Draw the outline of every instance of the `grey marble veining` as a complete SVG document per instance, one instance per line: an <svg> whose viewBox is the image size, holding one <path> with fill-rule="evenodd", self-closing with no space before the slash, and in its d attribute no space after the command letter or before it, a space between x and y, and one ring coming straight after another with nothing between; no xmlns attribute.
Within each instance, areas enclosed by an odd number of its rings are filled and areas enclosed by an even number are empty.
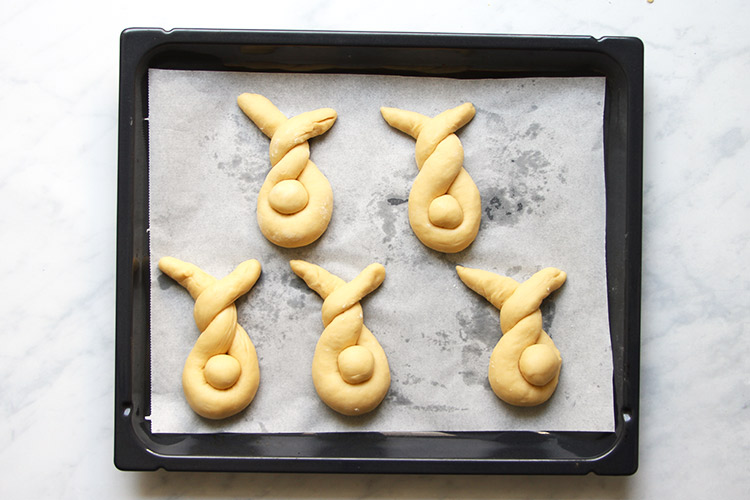
<svg viewBox="0 0 750 500"><path fill-rule="evenodd" d="M61 4L47 0L32 3L10 0L0 10L0 152L0 233L2 237L2 318L0 464L2 498L189 498L193 497L332 498L746 498L750 490L750 420L749 325L750 282L747 275L750 209L748 202L750 118L747 85L750 75L750 39L745 31L750 8L739 0L720 2L662 0L539 2L407 2L387 0L366 5L343 2L283 2L237 6L188 1L179 6L137 0L109 5L86 0ZM640 469L634 477L521 477L268 475L121 473L113 467L114 293L118 63L118 32L129 26L311 29L538 34L627 35L641 37L646 48L645 97Z"/></svg>

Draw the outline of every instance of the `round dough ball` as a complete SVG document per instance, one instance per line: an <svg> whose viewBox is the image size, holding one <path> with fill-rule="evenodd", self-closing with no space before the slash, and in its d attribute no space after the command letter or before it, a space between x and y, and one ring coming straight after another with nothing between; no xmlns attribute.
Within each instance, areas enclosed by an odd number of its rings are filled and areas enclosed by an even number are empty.
<svg viewBox="0 0 750 500"><path fill-rule="evenodd" d="M310 196L302 183L294 178L281 181L274 186L269 193L268 198L269 203L273 209L280 213L287 215L297 213L306 207Z"/></svg>
<svg viewBox="0 0 750 500"><path fill-rule="evenodd" d="M436 226L448 229L453 229L459 226L463 220L463 211L457 200L452 195L445 194L434 199L430 204L428 210L428 215L430 222Z"/></svg>
<svg viewBox="0 0 750 500"><path fill-rule="evenodd" d="M373 354L367 348L360 345L354 345L343 350L339 353L338 360L338 366L342 377L348 384L356 384L364 382L370 379L374 372L375 362Z"/></svg>
<svg viewBox="0 0 750 500"><path fill-rule="evenodd" d="M241 371L241 367L239 361L233 357L226 354L211 356L207 362L204 370L204 374L207 382L216 389L226 389L233 386L239 378Z"/></svg>
<svg viewBox="0 0 750 500"><path fill-rule="evenodd" d="M557 352L549 346L542 344L533 344L524 350L519 360L519 368L524 378L533 385L538 386L543 386L550 382L556 375L561 364L561 360Z"/></svg>

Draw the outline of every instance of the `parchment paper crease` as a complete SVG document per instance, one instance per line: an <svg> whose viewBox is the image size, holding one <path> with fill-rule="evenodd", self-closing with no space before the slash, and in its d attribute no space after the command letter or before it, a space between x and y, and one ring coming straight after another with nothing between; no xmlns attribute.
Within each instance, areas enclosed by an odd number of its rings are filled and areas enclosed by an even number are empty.
<svg viewBox="0 0 750 500"><path fill-rule="evenodd" d="M368 430L390 432L496 430L613 431L612 357L608 325L605 264L605 200L602 133L604 78L495 79L473 80L357 75L278 74L153 70L149 71L149 152L151 272L151 419L153 432L195 433L216 432L312 432ZM169 255L194 263L220 279L246 258L259 259L264 272L252 291L238 302L239 318L258 350L262 380L255 400L242 414L216 423L193 414L182 394L181 373L185 359L199 333L192 319L193 301L186 291L155 268L159 258ZM363 301L365 321L387 351L393 381L386 400L372 414L354 418L338 416L317 398L310 376L311 357L322 328L320 313L321 299L290 271L288 260L299 258L315 263L349 281L371 262L381 262L388 272L384 284ZM240 110L235 100L242 92L263 93L289 117L320 107L336 108L339 116L331 131L311 141L311 157L331 182L335 199L332 224L320 240L306 248L290 250L277 247L262 238L255 219L256 196L269 168L268 140ZM432 116L468 100L478 113L458 134L465 148L465 166L481 192L483 212L480 234L468 249L456 255L439 254L421 245L409 227L406 201L417 170L414 157L415 140L389 127L378 112L381 106L399 107ZM549 402L536 408L516 408L499 401L488 386L487 369L491 350L501 336L498 311L460 282L453 267L457 264L485 269L522 281L542 267L555 266L568 272L567 284L543 303L544 326L563 354L563 367L558 388Z"/></svg>

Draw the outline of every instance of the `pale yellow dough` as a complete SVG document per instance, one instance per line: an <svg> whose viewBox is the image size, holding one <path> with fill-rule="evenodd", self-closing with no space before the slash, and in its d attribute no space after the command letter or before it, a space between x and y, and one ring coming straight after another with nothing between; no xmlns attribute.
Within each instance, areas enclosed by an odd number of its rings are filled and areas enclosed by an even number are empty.
<svg viewBox="0 0 750 500"><path fill-rule="evenodd" d="M365 414L376 408L382 401L390 387L390 371L386 355L376 338L363 323L363 311L359 301L382 284L385 277L385 268L379 264L372 264L366 268L353 280L348 283L318 266L301 260L292 260L290 264L293 272L305 281L308 286L323 298L322 315L324 330L316 346L312 366L313 383L321 400L334 410L342 414L351 416Z"/></svg>
<svg viewBox="0 0 750 500"><path fill-rule="evenodd" d="M295 248L307 245L318 239L327 229L333 211L333 194L328 180L311 160L308 140L324 133L331 128L338 116L333 109L325 108L303 113L289 119L272 103L266 97L256 94L244 93L237 98L239 107L271 141L269 151L272 168L267 175L258 196L257 207L257 218L260 230L267 239L276 245L287 248Z"/></svg>
<svg viewBox="0 0 750 500"><path fill-rule="evenodd" d="M432 118L410 111L385 107L381 108L381 113L388 124L416 139L416 160L419 171L409 195L408 208L410 224L415 234L423 244L434 250L446 253L454 253L463 250L473 242L478 232L481 219L481 196L470 175L463 167L464 152L461 142L454 133L470 121L476 115L472 103L465 103L457 107L443 112Z"/></svg>
<svg viewBox="0 0 750 500"><path fill-rule="evenodd" d="M511 278L502 276L486 271L457 266L456 270L461 280L470 288L484 297L500 310L500 321L503 334L493 351L490 359L489 378L492 389L500 399L515 406L536 406L548 400L557 388L562 361L559 351L549 336L542 328L542 314L539 308L544 298L562 286L566 279L564 272L554 268L546 268L536 273L528 280L520 284Z"/></svg>
<svg viewBox="0 0 750 500"><path fill-rule="evenodd" d="M242 263L229 275L219 280L192 264L170 257L164 257L158 263L159 269L186 288L195 301L194 320L201 333L187 358L182 375L182 385L188 403L197 414L210 419L222 419L238 413L248 406L254 398L259 385L259 366L256 351L252 342L245 331L237 322L237 311L234 302L253 287L262 272L258 260L249 260Z"/></svg>

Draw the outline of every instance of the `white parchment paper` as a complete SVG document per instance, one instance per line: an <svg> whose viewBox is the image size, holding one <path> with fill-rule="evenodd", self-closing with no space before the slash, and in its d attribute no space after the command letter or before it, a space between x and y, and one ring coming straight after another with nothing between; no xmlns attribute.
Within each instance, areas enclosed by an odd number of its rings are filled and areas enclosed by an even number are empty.
<svg viewBox="0 0 750 500"><path fill-rule="evenodd" d="M613 431L612 357L608 323L605 264L605 198L602 124L605 81L601 78L493 79L468 80L364 75L279 74L153 70L149 71L149 151L151 274L151 417L153 433L374 431L393 432L494 430ZM262 276L251 292L237 302L240 321L258 349L262 381L254 402L239 415L216 423L196 416L185 402L181 386L182 365L199 333L192 319L193 301L185 290L159 271L155 264L165 255L192 262L220 279L242 261L253 257L262 263ZM382 286L363 301L365 320L389 356L393 384L378 410L356 418L339 416L317 398L310 376L311 357L322 328L320 313L321 299L290 271L288 260L300 258L317 264L349 281L371 262L382 262L388 274ZM263 93L289 117L320 107L336 108L339 116L331 131L311 141L311 157L332 184L335 202L332 222L320 241L301 249L282 249L264 240L255 220L256 197L269 167L268 140L240 110L235 100L242 92ZM413 139L388 126L379 113L380 106L400 107L432 116L468 100L478 113L458 134L465 149L465 167L482 193L482 225L476 241L460 254L444 255L422 246L409 227L406 201L416 173ZM463 285L454 271L455 264L490 270L522 281L541 268L553 265L569 273L566 284L543 303L545 327L564 356L558 390L548 402L536 408L515 408L500 401L491 390L486 376L490 353L501 335L498 310Z"/></svg>

